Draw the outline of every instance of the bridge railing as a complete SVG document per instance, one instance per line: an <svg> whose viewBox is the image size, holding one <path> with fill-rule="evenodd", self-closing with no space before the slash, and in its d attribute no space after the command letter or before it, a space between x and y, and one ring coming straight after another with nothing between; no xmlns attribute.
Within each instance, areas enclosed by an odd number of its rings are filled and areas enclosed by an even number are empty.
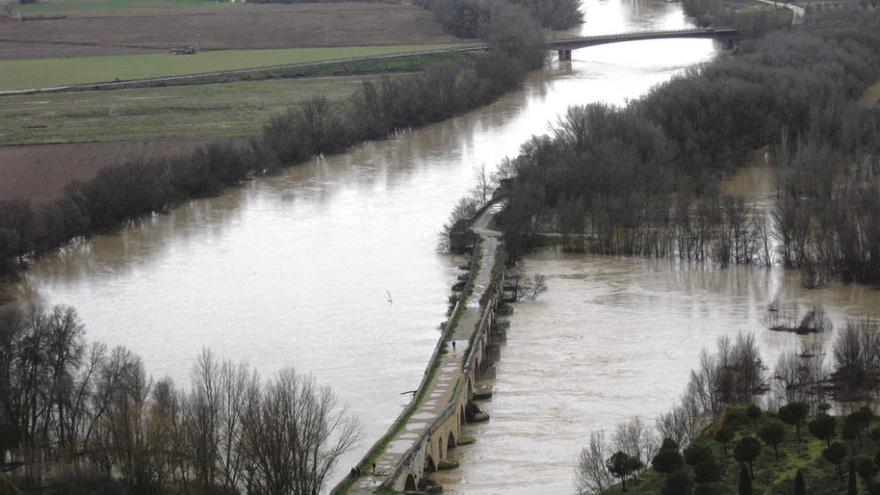
<svg viewBox="0 0 880 495"><path fill-rule="evenodd" d="M597 41L621 40L647 38L658 38L691 35L726 35L739 33L735 28L721 27L707 28L677 30L655 31L637 31L633 32L579 37L560 38L547 41L547 45L551 46L559 44L574 43Z"/></svg>
<svg viewBox="0 0 880 495"><path fill-rule="evenodd" d="M446 406L429 424L420 434L413 444L402 457L392 472L380 486L392 491L397 480L403 475L416 459L419 453L428 446L432 436L451 416L457 412L460 394L468 382L473 371L479 348L475 343L480 341L486 329L491 309L497 301L503 285L499 280L503 275L503 271L494 274L486 291L492 291L492 295L483 309L481 318L474 333L471 337L471 341L464 362L463 372L455 383L450 401ZM496 253L496 260L500 253L500 249Z"/></svg>
<svg viewBox="0 0 880 495"><path fill-rule="evenodd" d="M425 391L434 369L438 362L438 358L445 344L445 338L439 338L430 357L422 378L412 398L385 433L373 444L358 464L364 470L370 467L368 460L379 453L380 449L394 437L408 420L419 404L421 395ZM331 494L336 495L346 493L345 489L351 480L345 478L331 490ZM447 320L447 325L451 323L462 307L463 302L460 298L454 306L449 320ZM398 466L386 480L383 485L392 479L396 479L398 468L405 463L401 462ZM444 327L444 336L448 328Z"/></svg>

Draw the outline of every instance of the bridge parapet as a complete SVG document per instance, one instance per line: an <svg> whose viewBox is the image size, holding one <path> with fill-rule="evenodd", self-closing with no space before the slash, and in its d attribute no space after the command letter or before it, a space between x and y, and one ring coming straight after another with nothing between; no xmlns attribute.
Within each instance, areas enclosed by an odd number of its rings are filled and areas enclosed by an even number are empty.
<svg viewBox="0 0 880 495"><path fill-rule="evenodd" d="M493 215L493 205L489 206L480 211L472 227L479 240L472 253L471 272L468 284L435 348L419 387L410 403L399 416L387 433L374 445L359 465L363 473L368 473L375 462L376 472L358 476L354 474L335 487L333 494L349 493L366 494L379 489L401 492L417 489L431 472L439 468L449 455L449 450L457 445L461 437L463 424L468 420L468 406L473 396L475 384L486 361L486 352L495 318L495 308L502 299L504 271L501 244L499 233L485 228ZM453 352L449 352L447 345L454 343Z"/></svg>
<svg viewBox="0 0 880 495"><path fill-rule="evenodd" d="M680 30L656 31L646 31L579 37L572 37L546 41L546 48L562 51L569 51L573 49L612 43L659 39L690 38L719 38L724 39L739 36L739 32L736 28L723 27L707 28Z"/></svg>

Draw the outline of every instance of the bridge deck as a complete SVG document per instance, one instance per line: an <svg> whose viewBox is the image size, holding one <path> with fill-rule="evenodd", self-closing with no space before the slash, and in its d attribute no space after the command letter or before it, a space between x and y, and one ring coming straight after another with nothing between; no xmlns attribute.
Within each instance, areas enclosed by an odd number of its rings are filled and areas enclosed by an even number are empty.
<svg viewBox="0 0 880 495"><path fill-rule="evenodd" d="M679 38L693 38L726 37L738 35L738 30L732 28L720 27L718 28L708 28L681 30L655 31L644 31L591 36L564 38L546 41L546 46L551 49L570 49L610 43L645 40Z"/></svg>
<svg viewBox="0 0 880 495"><path fill-rule="evenodd" d="M415 411L394 436L376 462L376 474L368 473L355 481L347 493L362 495L372 493L389 477L433 421L440 416L455 397L455 385L462 376L469 343L482 317L480 301L484 293L490 287L500 233L488 228L488 224L497 209L491 206L474 223L473 230L481 239L479 270L474 278L473 291L465 302L465 309L454 330L453 337L456 351L452 351L451 341L448 354L439 355L437 371L426 387L426 391L421 402Z"/></svg>

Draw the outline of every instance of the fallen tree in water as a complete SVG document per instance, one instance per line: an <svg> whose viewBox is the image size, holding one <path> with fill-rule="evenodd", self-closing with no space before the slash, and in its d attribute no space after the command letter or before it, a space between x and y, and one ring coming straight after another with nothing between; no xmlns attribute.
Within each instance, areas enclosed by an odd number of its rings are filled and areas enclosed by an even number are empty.
<svg viewBox="0 0 880 495"><path fill-rule="evenodd" d="M807 334L827 332L833 330L833 323L821 306L814 306L803 313L799 312L797 306L784 306L776 299L768 305L763 319L765 327L774 331L786 331L803 335Z"/></svg>

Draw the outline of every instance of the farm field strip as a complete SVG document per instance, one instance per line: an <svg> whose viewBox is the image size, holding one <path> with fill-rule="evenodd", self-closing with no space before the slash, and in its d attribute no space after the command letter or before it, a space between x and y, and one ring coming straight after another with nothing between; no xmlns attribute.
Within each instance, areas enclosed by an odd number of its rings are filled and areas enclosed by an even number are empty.
<svg viewBox="0 0 880 495"><path fill-rule="evenodd" d="M374 80L381 76L346 76L236 82L193 86L176 86L67 93L20 95L0 98L0 145L167 139L206 139L258 135L261 128L272 116L313 97L322 96L337 104L358 89L365 80ZM402 74L390 74L382 77L407 77Z"/></svg>
<svg viewBox="0 0 880 495"><path fill-rule="evenodd" d="M93 83L181 76L289 65L338 61L361 57L414 53L447 49L467 45L455 44L429 44L422 45L360 46L348 47L210 51L190 55L146 54L44 59L6 60L0 62L0 91L21 90L86 84Z"/></svg>

